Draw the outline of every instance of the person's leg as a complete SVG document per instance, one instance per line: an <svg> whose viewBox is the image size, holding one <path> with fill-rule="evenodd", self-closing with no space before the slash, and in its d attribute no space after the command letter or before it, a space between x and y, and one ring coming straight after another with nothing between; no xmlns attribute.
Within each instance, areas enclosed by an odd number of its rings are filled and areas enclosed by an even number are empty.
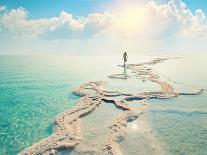
<svg viewBox="0 0 207 155"><path fill-rule="evenodd" d="M127 61L126 56L124 59L124 66L125 66Z"/></svg>

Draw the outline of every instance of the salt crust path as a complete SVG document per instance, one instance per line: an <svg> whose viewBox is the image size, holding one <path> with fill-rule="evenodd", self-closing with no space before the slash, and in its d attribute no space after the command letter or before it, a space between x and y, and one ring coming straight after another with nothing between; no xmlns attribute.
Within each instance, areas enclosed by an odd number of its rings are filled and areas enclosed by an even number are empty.
<svg viewBox="0 0 207 155"><path fill-rule="evenodd" d="M123 111L119 116L117 116L110 127L110 131L103 146L103 150L106 154L115 155L122 155L121 148L120 150L119 142L123 140L126 133L127 123L136 120L139 116L143 114L148 106L146 102L151 99L167 99L176 97L180 95L198 95L205 91L204 89L200 89L192 85L194 91L189 93L179 93L175 92L173 87L165 81L160 80L160 76L152 71L149 65L154 65L173 58L157 58L151 61L139 64L130 64L125 66L130 72L131 70L131 75L119 74L115 74L108 77L110 78L117 79L121 79L136 78L145 81L147 80L157 84L160 86L160 91L150 92L144 92L136 94L127 94L117 91L112 91L104 89L104 86L108 83L103 81L91 82L82 85L74 91L74 94L83 97L77 102L75 107L64 112L59 114L55 119L54 122L55 129L52 135L29 147L20 152L19 155L54 155L62 150L67 149L72 149L81 143L80 123L81 118L95 110L101 103L111 103ZM138 107L133 107L128 105L127 103L136 99L142 105Z"/></svg>

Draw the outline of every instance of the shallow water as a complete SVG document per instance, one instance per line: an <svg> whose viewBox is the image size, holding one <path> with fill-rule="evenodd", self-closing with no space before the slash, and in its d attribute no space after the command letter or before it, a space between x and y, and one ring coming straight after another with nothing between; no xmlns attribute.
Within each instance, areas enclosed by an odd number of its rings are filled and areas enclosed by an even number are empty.
<svg viewBox="0 0 207 155"><path fill-rule="evenodd" d="M205 155L207 151L206 145L207 145L206 139L207 135L207 125L206 121L207 117L207 112L201 111L187 111L171 109L160 110L158 109L152 109L149 114L151 115L150 118L153 128L155 129L154 132L162 143L162 145L168 152L168 154L200 154Z"/></svg>
<svg viewBox="0 0 207 155"><path fill-rule="evenodd" d="M200 155L205 155L207 151L207 100L207 92L198 96L181 96L168 100L151 100L150 103L151 107L148 113L149 118L148 118L151 124L153 133L161 143L162 147L165 148L168 154L189 155L187 154ZM183 82L188 84L192 84L198 86L202 88L207 88L207 75L204 69L203 69L206 65L206 59L203 57L186 57L186 58L168 61L167 61L162 64L155 65L154 67L158 72L166 75L176 81ZM179 91L186 91L186 85L179 85L175 88Z"/></svg>
<svg viewBox="0 0 207 155"><path fill-rule="evenodd" d="M72 90L81 84L90 81L105 80L111 83L107 88L114 89L118 89L124 92L137 93L145 91L156 91L159 87L151 82L143 82L140 80L136 81L132 79L126 80L108 79L109 75L123 72L122 68L116 66L123 62L112 56L108 57L98 57L94 56L90 57L48 56L1 56L0 61L0 154L16 154L27 146L39 141L52 133L53 127L53 120L57 114L70 108L78 101L79 97L73 95ZM150 103L150 108L142 118L128 124L126 139L121 143L123 154L130 154L137 151L141 154L145 153L150 154L157 154L165 152L171 154L203 154L207 151L205 146L207 137L206 119L207 117L207 97L205 93L199 96L182 96L168 100L152 100ZM206 88L207 86L207 74L201 69L206 63L204 58L189 58L170 60L160 64L152 66L157 72L170 77L176 81L184 82ZM110 103L105 107L99 108L83 119L82 127L84 131L90 131L92 126L97 125L101 125L104 120L106 125L104 129L105 133L107 130L107 125L116 114L120 112ZM151 60L152 57L137 56L130 59L130 63L138 63ZM89 142L92 135L93 136L92 132L83 132L90 134L85 136L85 140ZM175 90L182 91L187 90L182 85L178 85ZM100 136L98 146L105 140ZM137 126L141 125L145 126L145 130ZM151 140L158 145L152 145ZM132 102L130 104L137 104Z"/></svg>
<svg viewBox="0 0 207 155"><path fill-rule="evenodd" d="M124 155L130 155L134 154L139 155L146 154L146 155L150 154L155 155L162 155L166 154L156 138L152 133L152 128L147 119L147 114L141 115L138 119L134 121L129 123L127 127L127 132L124 140L120 143L122 151Z"/></svg>
<svg viewBox="0 0 207 155"><path fill-rule="evenodd" d="M72 155L78 155L83 154L97 155L102 155L105 153L101 150L103 149L103 144L105 143L107 135L109 134L110 128L109 128L113 122L113 121L117 115L118 115L123 111L121 110L116 108L113 104L109 103L106 103L102 102L99 107L95 109L96 110L82 119L81 118L81 123L82 135L81 133L82 140L80 144L69 154Z"/></svg>
<svg viewBox="0 0 207 155"><path fill-rule="evenodd" d="M87 81L94 80L102 80L103 77L107 77L107 72L112 64L103 62L99 71L98 67L93 67L98 64L96 61L90 62L85 58L58 56L59 57L51 56L1 56L0 59L0 149L0 154L8 155L16 154L24 148L34 143L51 134L53 129L53 120L57 114L72 107L79 98L71 94L74 88Z"/></svg>
<svg viewBox="0 0 207 155"><path fill-rule="evenodd" d="M158 85L150 81L147 81L143 82L142 80L131 78L130 78L126 80L120 79L112 79L106 80L111 84L106 87L106 88L110 90L119 90L121 92L126 93L137 94L142 92L146 92L150 90L153 91L158 91L160 89Z"/></svg>

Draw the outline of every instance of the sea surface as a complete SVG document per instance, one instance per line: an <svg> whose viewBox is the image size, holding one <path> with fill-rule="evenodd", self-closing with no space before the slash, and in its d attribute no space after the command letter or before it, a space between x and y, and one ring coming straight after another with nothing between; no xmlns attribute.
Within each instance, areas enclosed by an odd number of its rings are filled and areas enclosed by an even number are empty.
<svg viewBox="0 0 207 155"><path fill-rule="evenodd" d="M207 94L206 92L202 94L197 96L181 96L168 100L152 100L151 103L152 106L148 113L149 119L151 123L154 130L153 132L157 137L168 154L173 155L207 155ZM161 64L155 65L154 67L158 73L161 73L166 75L175 81L193 85L202 88L207 88L207 73L206 69L207 63L207 57L203 56L200 57L196 56L189 57L184 57L180 59L172 60L167 61ZM176 92L189 92L189 87L182 85L174 85Z"/></svg>
<svg viewBox="0 0 207 155"><path fill-rule="evenodd" d="M72 94L73 89L86 82L102 80L110 82L112 87L120 90L124 92L132 92L152 91L158 89L155 84L146 82L130 80L113 80L108 78L109 75L123 72L121 67L116 66L122 64L121 55L117 56L59 56L52 55L48 56L0 56L0 155L15 155L26 147L50 135L53 130L53 121L56 115L68 109L72 108L80 98ZM190 154L194 155L205 155L207 151L207 94L205 93L198 96L180 96L176 98L168 100L151 100L149 108L142 118L129 125L129 130L137 130L137 126L144 125L150 130L147 140L139 138L145 133L128 132L126 139L122 144L124 154L129 154L135 152L136 148L133 144L140 144L140 153L149 154L155 154L146 147L142 147L146 140L159 143L160 149L168 154L186 155ZM207 88L207 73L205 68L207 65L206 57L183 56L179 59L170 60L153 66L154 70L165 78L170 77L173 81L183 82L187 84L192 84L201 88ZM112 114L117 114L118 112L115 107L102 106L103 108L92 114L101 113L100 121L92 120L94 117L86 117L82 124L85 125L85 129L96 122L104 122L103 117L112 118ZM129 63L138 63L150 60L156 56L134 56L129 56ZM173 84L178 92L190 91L185 85ZM136 135L140 134L138 138L134 138ZM102 142L101 135L99 142ZM101 130L99 132L106 132Z"/></svg>

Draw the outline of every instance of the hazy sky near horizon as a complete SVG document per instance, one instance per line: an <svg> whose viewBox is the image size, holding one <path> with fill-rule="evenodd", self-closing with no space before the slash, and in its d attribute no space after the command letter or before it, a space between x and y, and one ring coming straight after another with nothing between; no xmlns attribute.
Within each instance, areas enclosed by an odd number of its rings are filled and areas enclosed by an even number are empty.
<svg viewBox="0 0 207 155"><path fill-rule="evenodd" d="M126 0L47 0L14 0L0 0L0 54L64 54L70 53L85 54L91 53L102 54L121 53L123 49L131 53L148 53L153 54L162 53L169 54L205 53L207 49L207 19L206 15L207 7L207 1L203 0Z"/></svg>

